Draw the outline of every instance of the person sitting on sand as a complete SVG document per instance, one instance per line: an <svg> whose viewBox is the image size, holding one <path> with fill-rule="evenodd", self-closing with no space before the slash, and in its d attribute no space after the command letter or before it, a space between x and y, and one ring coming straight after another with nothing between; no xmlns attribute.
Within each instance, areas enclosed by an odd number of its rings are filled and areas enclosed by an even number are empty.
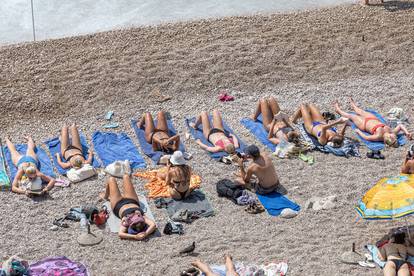
<svg viewBox="0 0 414 276"><path fill-rule="evenodd" d="M244 149L244 153L245 155L237 160L238 164L240 167L240 175L236 178L235 183L239 185L243 186L247 188L253 188L257 193L262 194L267 194L272 192L276 190L279 184L279 180L274 166L270 157L265 153L260 151L258 147L254 145L250 145ZM252 159L253 161L248 167L246 172L244 165L244 159ZM257 181L251 181L253 176L257 177Z"/></svg>
<svg viewBox="0 0 414 276"><path fill-rule="evenodd" d="M124 193L122 196L115 178L110 176L106 184L106 189L104 194L100 194L100 197L104 200L110 200L111 207L115 216L121 219L121 226L118 234L121 239L126 239L143 240L152 234L156 229L156 223L145 215L139 204L139 200L130 178L129 171L123 175L123 189Z"/></svg>
<svg viewBox="0 0 414 276"><path fill-rule="evenodd" d="M407 254L408 256L407 248L405 245L405 234L406 233L403 232L394 234L389 243L388 243L381 247L378 253L379 260L387 261L383 269L384 273L384 276L393 276L398 274L400 276L409 276L410 274L409 267L407 261Z"/></svg>
<svg viewBox="0 0 414 276"><path fill-rule="evenodd" d="M213 119L213 126L211 127L208 113L204 111L199 115L195 122L190 124L190 126L196 129L201 123L204 136L208 141L214 145L212 148L202 143L199 139L196 141L203 149L213 153L224 151L230 154L234 154L236 149L239 148L239 142L236 136L226 131L224 128L221 114L218 110L214 110L212 115Z"/></svg>
<svg viewBox="0 0 414 276"><path fill-rule="evenodd" d="M411 145L409 150L407 153L401 169L401 173L406 174L414 174L414 145Z"/></svg>
<svg viewBox="0 0 414 276"><path fill-rule="evenodd" d="M154 151L161 151L170 154L179 149L180 139L179 135L170 136L165 112L161 110L157 115L157 124L155 127L154 121L151 114L147 112L143 115L141 119L137 124L137 128L145 128L145 137L146 141L152 145Z"/></svg>
<svg viewBox="0 0 414 276"><path fill-rule="evenodd" d="M68 127L64 126L61 131L61 135L60 139L61 145L61 155L59 153L56 153L56 158L58 163L63 169L76 168L76 169L80 168L85 164L91 164L93 159L93 152L90 148L88 152L89 154L88 159L85 159L83 151L79 133L77 128L75 124L70 127L71 135L71 140L69 137ZM66 160L68 162L62 162L61 156Z"/></svg>
<svg viewBox="0 0 414 276"><path fill-rule="evenodd" d="M191 263L194 267L200 270L206 276L219 276L219 274L214 273L207 263L205 263L198 259ZM239 275L236 271L231 255L225 254L224 257L226 273L226 276L239 276ZM182 271L181 276L193 275L191 269L188 270L190 271Z"/></svg>
<svg viewBox="0 0 414 276"><path fill-rule="evenodd" d="M333 122L327 123L323 117L319 109L316 105L312 104L302 104L298 110L295 114L292 120L293 123L296 123L299 118L302 117L306 131L310 134L316 138L321 145L330 145L333 147L341 147L343 143L345 131L348 124L346 124L347 119L341 118ZM339 132L334 126L339 124L345 124L343 128Z"/></svg>
<svg viewBox="0 0 414 276"><path fill-rule="evenodd" d="M412 134L408 132L406 128L402 124L398 124L396 128L392 129L388 126L380 121L373 113L365 111L357 106L352 98L350 100L351 106L354 110L356 114L348 113L343 111L339 106L338 101L334 104L336 112L342 116L342 117L350 119L357 127L356 132L364 139L370 141L383 141L386 145L394 147L398 147L399 145L397 137L397 134L401 131L406 135L408 139L412 139ZM370 133L370 135L366 135L364 132Z"/></svg>
<svg viewBox="0 0 414 276"><path fill-rule="evenodd" d="M180 200L187 198L191 194L192 190L190 187L191 173L191 168L187 165L185 160L181 151L175 151L167 162L167 171L164 173L158 173L158 177L166 181L166 182L169 187L169 191L173 199Z"/></svg>
<svg viewBox="0 0 414 276"><path fill-rule="evenodd" d="M262 99L258 102L257 107L254 113L251 118L256 121L259 115L262 114L262 123L264 127L268 132L268 137L269 141L276 145L280 143L282 140L295 143L296 145L299 141L300 134L295 130L293 125L289 119L286 115L282 114L279 105L274 97L271 97L267 99Z"/></svg>
<svg viewBox="0 0 414 276"><path fill-rule="evenodd" d="M35 143L31 137L27 137L27 150L25 155L21 155L16 149L14 145L10 140L11 139L6 138L6 143L9 150L11 154L12 162L18 169L15 177L12 183L12 192L20 194L25 194L28 196L39 195L43 195L47 193L54 187L55 181L54 179L42 173L38 170L39 164L37 156L35 152ZM47 182L46 186L42 185Z"/></svg>

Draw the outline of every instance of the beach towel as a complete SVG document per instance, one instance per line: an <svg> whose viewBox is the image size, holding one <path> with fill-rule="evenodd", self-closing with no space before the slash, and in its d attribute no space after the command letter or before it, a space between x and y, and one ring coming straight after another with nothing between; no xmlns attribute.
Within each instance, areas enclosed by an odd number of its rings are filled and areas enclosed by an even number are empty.
<svg viewBox="0 0 414 276"><path fill-rule="evenodd" d="M203 192L197 188L196 190L192 191L190 195L186 198L178 201L170 198L165 200L168 215L173 221L189 223L198 218L204 217L208 217L214 215L214 211L210 203Z"/></svg>
<svg viewBox="0 0 414 276"><path fill-rule="evenodd" d="M262 114L260 114L255 122L252 119L248 118L244 118L241 120L241 124L249 130L260 142L273 152L275 151L277 146L268 140L268 133L269 133L264 127L262 121Z"/></svg>
<svg viewBox="0 0 414 276"><path fill-rule="evenodd" d="M148 143L145 138L145 130L137 127L137 120L132 119L134 120L131 120L131 125L134 130L144 154L148 156L154 163L155 165L158 164L161 157L166 154L162 151L154 151L152 145L153 144ZM173 125L171 120L167 120L167 121L169 132L170 137L176 135L177 133ZM179 146L179 150L183 152L185 152L185 148L183 144L180 142ZM154 123L157 124L157 122L155 119Z"/></svg>
<svg viewBox="0 0 414 276"><path fill-rule="evenodd" d="M93 133L92 141L94 145L94 149L98 156L102 161L105 167L116 161L130 160L129 161L132 169L145 168L146 164L143 158L139 153L137 149L130 138L126 133L121 133L103 132L97 131Z"/></svg>
<svg viewBox="0 0 414 276"><path fill-rule="evenodd" d="M107 221L106 224L109 228L112 233L117 233L119 232L121 220L114 214L111 208L111 205L109 201L105 201L104 205L107 209L109 213L109 216ZM146 199L144 195L138 195L139 202L140 204L140 208L142 209L146 216L155 221L154 217Z"/></svg>
<svg viewBox="0 0 414 276"><path fill-rule="evenodd" d="M288 269L288 265L286 262L274 263L270 263L266 265L259 265L245 264L240 262L234 263L235 269L239 276L254 276L258 275L265 276L283 276L287 274ZM220 276L226 276L226 269L224 265L212 265L211 268L213 272ZM206 274L201 274L204 275Z"/></svg>
<svg viewBox="0 0 414 276"><path fill-rule="evenodd" d="M166 167L156 170L151 170L144 172L136 172L133 176L144 178L150 181L144 185L144 188L148 190L148 198L167 197L171 197L168 186L165 180L160 179L156 176L158 172L166 172ZM192 174L190 182L190 188L195 189L200 187L201 181L201 177L197 175Z"/></svg>
<svg viewBox="0 0 414 276"><path fill-rule="evenodd" d="M342 156L347 158L351 156L356 157L360 157L359 148L359 143L350 139L346 137L345 136L344 142L342 146L338 148L333 147L329 145L321 145L317 139L312 135L309 134L306 130L303 124L300 124L296 125L301 134L302 138L303 139L308 142L314 145L314 149L316 149L322 152L327 153L331 153L337 156Z"/></svg>
<svg viewBox="0 0 414 276"><path fill-rule="evenodd" d="M57 257L48 257L37 262L29 266L29 274L35 276L65 275L66 276L88 276L89 274L87 269L85 265L79 262L73 261L63 256Z"/></svg>
<svg viewBox="0 0 414 276"><path fill-rule="evenodd" d="M10 180L7 174L5 159L3 149L0 142L0 191L8 191L11 189Z"/></svg>
<svg viewBox="0 0 414 276"><path fill-rule="evenodd" d="M200 139L202 143L211 147L215 146L212 144L205 138L203 133L201 129L195 129L189 126L190 122L195 122L195 118L194 117L192 118L186 118L186 124L190 132L194 139ZM235 134L231 128L223 121L223 126L225 131L234 135L238 139L239 143L239 147L236 151L241 153L243 152L245 147L246 147L245 143L236 135ZM212 153L208 152L211 158L216 159L214 160L219 161L224 157L228 156L227 152L221 151L216 153ZM210 115L210 119L211 121L211 117Z"/></svg>
<svg viewBox="0 0 414 276"><path fill-rule="evenodd" d="M288 199L288 198L277 192L273 192L268 194L263 195L256 193L257 196L261 203L267 211L269 215L274 216L279 216L282 211L282 210L287 208L291 209L295 211L299 211L300 210L300 206L293 202Z"/></svg>
<svg viewBox="0 0 414 276"><path fill-rule="evenodd" d="M371 150L374 151L383 150L385 146L383 142L381 141L370 141L366 140L359 135L357 133L358 138ZM371 113L381 121L382 123L387 124L387 122L379 113L374 110L367 109L366 111ZM406 143L406 139L404 134L398 134L397 136L398 142L400 146L405 144ZM351 126L353 130L357 129L357 126L353 123L351 121ZM371 135L371 134L367 132L363 132L367 135Z"/></svg>
<svg viewBox="0 0 414 276"><path fill-rule="evenodd" d="M55 178L56 176L53 170L53 166L46 152L41 148L37 146L36 145L35 151L38 160L40 165L39 165L38 169L44 174L51 177ZM16 175L17 171L17 167L13 164L10 151L9 150L5 145L3 148L4 149L5 159L9 168L10 174L10 179L14 179ZM27 145L25 144L19 144L15 145L16 150L22 155L25 155L27 150Z"/></svg>
<svg viewBox="0 0 414 276"><path fill-rule="evenodd" d="M58 152L61 157L62 161L66 163L67 161L61 154L61 141L60 143L59 137L55 137L44 142L44 143L48 148L52 157L54 164L58 171L61 175L66 175L66 174L69 169L65 169L60 166L57 161L56 154ZM80 133L80 139L82 147L82 151L84 154L85 159L87 159L89 155L88 151L89 147L86 138L83 134ZM100 164L96 157L94 156L92 160L92 164L91 165L95 168L99 168Z"/></svg>

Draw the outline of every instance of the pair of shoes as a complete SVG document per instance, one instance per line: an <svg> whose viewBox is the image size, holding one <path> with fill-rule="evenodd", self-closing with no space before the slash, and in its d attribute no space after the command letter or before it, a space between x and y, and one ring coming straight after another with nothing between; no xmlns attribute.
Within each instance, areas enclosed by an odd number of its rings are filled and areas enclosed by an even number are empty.
<svg viewBox="0 0 414 276"><path fill-rule="evenodd" d="M200 274L200 271L197 269L193 267L188 269L187 269L181 272L180 276L196 276Z"/></svg>
<svg viewBox="0 0 414 276"><path fill-rule="evenodd" d="M126 174L130 175L131 173L131 169L130 164L128 160L124 160L126 161L116 161L110 164L105 168L105 172L115 177L117 177L121 178Z"/></svg>
<svg viewBox="0 0 414 276"><path fill-rule="evenodd" d="M264 207L259 203L253 203L249 205L245 210L247 213L252 214L257 214L265 211Z"/></svg>
<svg viewBox="0 0 414 276"><path fill-rule="evenodd" d="M367 156L368 158L377 159L381 159L381 160L385 159L385 156L380 152L382 151L376 150L372 150L374 151L367 152Z"/></svg>

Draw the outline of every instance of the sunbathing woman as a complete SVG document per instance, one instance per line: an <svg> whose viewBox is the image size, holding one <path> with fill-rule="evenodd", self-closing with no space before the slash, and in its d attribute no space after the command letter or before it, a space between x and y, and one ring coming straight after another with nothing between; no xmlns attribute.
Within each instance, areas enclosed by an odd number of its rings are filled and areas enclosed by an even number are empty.
<svg viewBox="0 0 414 276"><path fill-rule="evenodd" d="M210 126L210 122L208 113L204 111L199 115L195 122L190 124L190 126L196 129L201 123L204 136L208 141L214 145L212 148L204 144L198 139L197 142L203 149L213 153L224 151L232 155L238 147L239 149L239 142L236 136L224 130L222 118L220 112L217 110L213 110L213 127Z"/></svg>
<svg viewBox="0 0 414 276"><path fill-rule="evenodd" d="M58 163L62 168L67 169L72 168L72 167L77 169L82 167L85 164L91 164L93 157L93 153L90 148L88 152L89 154L88 159L85 159L83 151L79 133L75 124L70 127L71 135L71 141L69 137L68 127L64 126L61 131L61 135L60 139L61 145L61 155L59 153L56 153L56 158ZM66 160L68 162L62 162L61 156Z"/></svg>
<svg viewBox="0 0 414 276"><path fill-rule="evenodd" d="M381 260L386 261L383 271L384 271L384 276L392 276L396 275L401 276L409 276L410 274L409 267L407 261L406 262L408 251L407 253L407 248L405 245L405 233L401 232L403 233L398 233L394 234L390 242L383 246L378 252L378 256Z"/></svg>
<svg viewBox="0 0 414 276"><path fill-rule="evenodd" d="M38 195L42 195L50 191L54 186L55 180L50 177L45 175L38 170L39 162L36 155L35 150L35 144L32 138L28 136L27 141L27 150L24 156L19 153L16 149L13 143L6 137L6 143L9 150L10 151L13 164L18 168L17 172L12 184L12 192L20 194L26 194L27 196ZM42 183L48 183L44 188Z"/></svg>
<svg viewBox="0 0 414 276"><path fill-rule="evenodd" d="M167 164L167 171L164 173L158 173L158 177L165 180L169 188L170 194L173 199L180 200L188 197L192 191L190 187L191 173L191 168L187 165L185 160L181 151L175 151L170 158Z"/></svg>
<svg viewBox="0 0 414 276"><path fill-rule="evenodd" d="M143 240L153 233L156 229L155 222L145 215L139 204L139 200L132 183L129 172L123 175L123 185L124 195L122 195L119 189L115 178L111 177L107 180L105 193L99 196L105 200L110 200L112 210L115 215L116 216L121 219L121 226L118 234L121 239L128 239Z"/></svg>
<svg viewBox="0 0 414 276"><path fill-rule="evenodd" d="M409 150L407 153L401 169L401 173L408 174L414 174L414 145L411 145Z"/></svg>
<svg viewBox="0 0 414 276"><path fill-rule="evenodd" d="M373 114L369 112L365 111L358 107L356 105L351 97L351 105L354 110L357 114L353 114L345 112L340 108L338 102L335 103L335 108L338 114L339 114L343 117L348 118L359 128L356 131L360 136L366 140L371 141L383 141L386 145L394 147L399 147L397 135L401 130L410 139L412 138L412 134L408 132L406 128L402 124L398 125L395 129L391 129L390 127L383 123ZM366 135L363 131L370 133L370 135Z"/></svg>
<svg viewBox="0 0 414 276"><path fill-rule="evenodd" d="M152 145L154 151L162 151L168 154L171 154L179 148L180 139L179 135L170 136L167 121L166 116L164 111L160 111L157 116L157 126L155 126L154 121L151 114L147 112L143 115L141 119L137 124L138 128L145 127L145 137L146 141Z"/></svg>
<svg viewBox="0 0 414 276"><path fill-rule="evenodd" d="M194 267L198 269L207 276L218 276L219 274L214 273L207 263L205 263L198 259L191 263ZM239 275L236 271L234 264L230 255L225 254L224 257L226 273L226 276L239 276ZM191 275L189 274L184 274L187 272L186 271L181 274L182 275Z"/></svg>
<svg viewBox="0 0 414 276"><path fill-rule="evenodd" d="M269 141L276 145L280 143L282 140L295 143L299 142L299 134L294 128L292 124L287 116L281 113L281 110L275 98L271 97L268 99L262 99L258 102L256 110L252 117L253 120L256 121L259 115L262 114L262 123L264 127L268 132L268 137Z"/></svg>
<svg viewBox="0 0 414 276"><path fill-rule="evenodd" d="M295 114L293 118L292 122L296 123L299 118L302 117L307 132L316 138L321 145L330 145L333 147L341 147L344 140L344 136L347 125L346 123L340 131L333 127L339 124L343 124L347 122L347 119L343 118L330 123L326 123L319 109L313 104L306 105L302 104L299 110Z"/></svg>

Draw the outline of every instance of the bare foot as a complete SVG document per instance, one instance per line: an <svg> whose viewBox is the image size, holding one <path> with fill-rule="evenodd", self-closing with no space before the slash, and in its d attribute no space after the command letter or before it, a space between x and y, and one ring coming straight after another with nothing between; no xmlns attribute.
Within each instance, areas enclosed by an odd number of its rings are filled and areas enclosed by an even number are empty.
<svg viewBox="0 0 414 276"><path fill-rule="evenodd" d="M257 119L254 114L252 115L250 115L249 118L254 121L258 120Z"/></svg>
<svg viewBox="0 0 414 276"><path fill-rule="evenodd" d="M105 198L105 192L101 192L100 194L99 192L99 197L98 202L107 201L108 201L108 198Z"/></svg>
<svg viewBox="0 0 414 276"><path fill-rule="evenodd" d="M339 113L340 113L340 109L341 110L339 106L339 102L337 101L335 101L334 106L336 112Z"/></svg>

